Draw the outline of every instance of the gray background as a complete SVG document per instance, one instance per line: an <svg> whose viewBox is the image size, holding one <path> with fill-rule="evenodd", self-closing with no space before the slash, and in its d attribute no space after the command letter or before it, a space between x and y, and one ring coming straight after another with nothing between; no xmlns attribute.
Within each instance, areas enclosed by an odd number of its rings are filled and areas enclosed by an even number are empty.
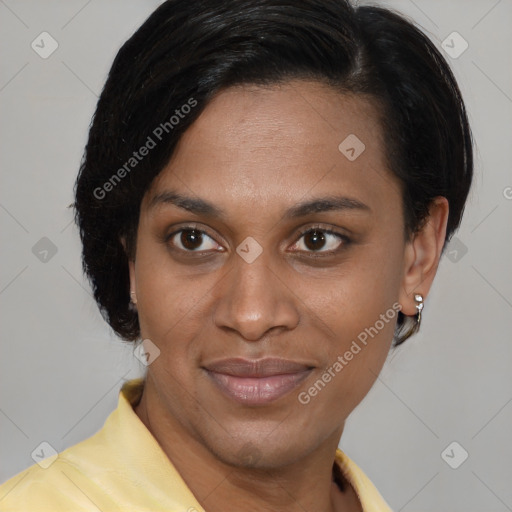
<svg viewBox="0 0 512 512"><path fill-rule="evenodd" d="M122 380L142 375L143 367L133 356L131 347L115 338L99 314L81 273L79 238L68 205L73 201L72 190L95 104L117 49L158 5L160 1L0 0L0 45L2 49L0 78L1 176L0 206L2 264L0 268L0 302L2 318L2 355L0 365L0 482L34 463L29 454L44 440L60 451L96 432L114 407ZM456 30L470 45L458 58L447 57L460 83L468 108L476 142L476 177L463 224L442 262L434 288L427 300L421 333L392 353L375 386L349 420L340 446L362 467L395 511L512 511L512 378L511 373L512 243L511 228L512 190L511 157L512 95L511 36L512 0L454 1L396 0L384 3L414 18L438 45ZM51 56L44 60L30 46L43 30L49 32L60 46ZM469 453L467 461L453 470L440 455L453 440ZM461 457L461 447L449 452L452 462ZM461 42L447 40L458 51Z"/></svg>

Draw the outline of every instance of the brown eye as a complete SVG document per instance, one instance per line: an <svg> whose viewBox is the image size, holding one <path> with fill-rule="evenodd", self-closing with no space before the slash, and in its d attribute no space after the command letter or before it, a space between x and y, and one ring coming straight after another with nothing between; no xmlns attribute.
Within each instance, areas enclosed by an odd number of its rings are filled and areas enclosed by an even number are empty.
<svg viewBox="0 0 512 512"><path fill-rule="evenodd" d="M170 244L183 251L190 252L202 252L206 251L219 250L219 245L209 236L203 231L192 228L185 228L176 232L169 236L168 240Z"/></svg>
<svg viewBox="0 0 512 512"><path fill-rule="evenodd" d="M304 235L304 242L306 247L311 250L314 251L321 249L325 245L326 239L322 231L314 230L309 232Z"/></svg>
<svg viewBox="0 0 512 512"><path fill-rule="evenodd" d="M181 232L180 241L184 248L190 250L194 250L201 246L202 240L202 233L196 230L184 230Z"/></svg>
<svg viewBox="0 0 512 512"><path fill-rule="evenodd" d="M346 236L326 229L313 228L301 233L299 240L294 244L293 249L301 252L312 253L333 253L340 249L345 245L349 245L350 241Z"/></svg>

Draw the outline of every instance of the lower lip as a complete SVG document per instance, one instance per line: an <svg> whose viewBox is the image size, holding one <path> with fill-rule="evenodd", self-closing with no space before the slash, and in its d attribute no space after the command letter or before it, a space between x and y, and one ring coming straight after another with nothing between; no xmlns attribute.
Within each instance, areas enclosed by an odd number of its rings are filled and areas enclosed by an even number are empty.
<svg viewBox="0 0 512 512"><path fill-rule="evenodd" d="M263 405L277 400L290 392L306 379L311 372L311 369L300 372L291 374L284 374L258 378L252 377L240 377L208 371L209 375L220 390L229 397L240 403L247 405Z"/></svg>

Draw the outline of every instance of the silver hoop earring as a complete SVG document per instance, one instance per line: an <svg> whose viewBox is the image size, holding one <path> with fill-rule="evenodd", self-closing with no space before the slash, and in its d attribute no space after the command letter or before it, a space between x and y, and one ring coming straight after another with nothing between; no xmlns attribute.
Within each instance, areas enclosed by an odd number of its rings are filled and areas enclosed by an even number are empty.
<svg viewBox="0 0 512 512"><path fill-rule="evenodd" d="M415 331L419 330L421 322L422 311L424 307L424 299L422 295L420 294L414 294L414 299L416 303L416 308L417 312L416 316L416 320Z"/></svg>

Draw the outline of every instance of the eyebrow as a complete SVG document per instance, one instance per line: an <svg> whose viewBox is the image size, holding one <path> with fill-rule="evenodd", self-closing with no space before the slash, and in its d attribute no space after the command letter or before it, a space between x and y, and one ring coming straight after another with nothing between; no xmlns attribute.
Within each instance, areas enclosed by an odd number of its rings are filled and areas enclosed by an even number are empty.
<svg viewBox="0 0 512 512"><path fill-rule="evenodd" d="M313 213L318 213L332 211L341 211L346 210L370 213L371 209L369 206L354 198L339 196L327 196L299 203L288 209L282 218L289 219L304 217ZM215 218L226 218L226 212L213 204L203 199L185 196L175 191L164 191L154 196L149 202L148 209L152 209L161 205L170 204L195 214Z"/></svg>
<svg viewBox="0 0 512 512"><path fill-rule="evenodd" d="M161 205L171 204L180 208L199 215L204 215L210 217L225 217L225 212L211 203L199 198L188 197L173 191L164 191L154 196L150 201L147 209L152 209Z"/></svg>
<svg viewBox="0 0 512 512"><path fill-rule="evenodd" d="M294 206L285 212L284 218L297 218L306 216L313 213L318 213L322 212L350 210L365 212L370 213L371 209L369 206L356 199L342 196L327 196L300 203Z"/></svg>

